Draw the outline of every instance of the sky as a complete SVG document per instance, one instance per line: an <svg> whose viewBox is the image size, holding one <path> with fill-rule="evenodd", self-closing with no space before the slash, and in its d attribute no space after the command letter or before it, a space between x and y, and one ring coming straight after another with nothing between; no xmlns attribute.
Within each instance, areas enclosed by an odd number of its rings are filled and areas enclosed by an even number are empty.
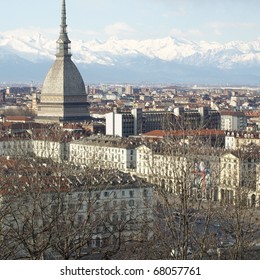
<svg viewBox="0 0 260 280"><path fill-rule="evenodd" d="M235 40L244 41L252 41L260 37L260 0L66 0L68 30L70 39L80 39L85 41L94 40L98 40L105 41L111 37L115 37L119 39L134 39L138 40L151 39L157 39L170 36L179 38L183 38L194 41L206 41L224 43ZM44 0L40 1L30 0L0 0L1 13L0 22L0 33L8 32L12 31L13 35L20 35L35 31L39 33L46 34L50 37L57 38L59 30L61 4L61 0Z"/></svg>

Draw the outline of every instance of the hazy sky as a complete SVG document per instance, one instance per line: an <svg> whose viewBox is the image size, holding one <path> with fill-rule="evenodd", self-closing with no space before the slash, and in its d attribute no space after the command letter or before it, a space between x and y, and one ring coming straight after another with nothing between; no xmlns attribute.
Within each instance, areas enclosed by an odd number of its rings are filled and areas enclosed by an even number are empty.
<svg viewBox="0 0 260 280"><path fill-rule="evenodd" d="M260 37L260 0L67 0L67 20L69 27L69 36L71 39L94 40L92 39L105 40L110 37L114 36L120 39L147 39L162 38L168 36L175 36L197 41L203 40L208 41L227 42L233 40L249 41ZM1 13L0 22L0 33L7 31L14 30L21 33L25 30L35 30L40 33L49 33L56 37L59 29L61 0L0 0Z"/></svg>

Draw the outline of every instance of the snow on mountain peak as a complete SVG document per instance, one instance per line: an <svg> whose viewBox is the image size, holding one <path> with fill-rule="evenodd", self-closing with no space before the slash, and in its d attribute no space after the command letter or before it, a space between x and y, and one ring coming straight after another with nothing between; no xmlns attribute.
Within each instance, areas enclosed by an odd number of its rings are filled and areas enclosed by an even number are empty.
<svg viewBox="0 0 260 280"><path fill-rule="evenodd" d="M260 64L260 37L251 42L244 42L234 41L224 44L203 41L195 42L180 38L169 37L158 39L136 40L120 40L116 37L112 37L104 42L97 40L88 41L78 40L72 40L72 51L73 57L78 63L89 64L116 65L124 58L131 62L131 58L138 58L157 59L168 62L173 61L189 65L214 65L221 68L229 68L239 63L243 64L250 63ZM13 53L23 58L32 62L54 59L56 42L56 39L49 39L46 34L39 33L35 30L25 31L21 29L16 31L0 33L0 48L6 52Z"/></svg>

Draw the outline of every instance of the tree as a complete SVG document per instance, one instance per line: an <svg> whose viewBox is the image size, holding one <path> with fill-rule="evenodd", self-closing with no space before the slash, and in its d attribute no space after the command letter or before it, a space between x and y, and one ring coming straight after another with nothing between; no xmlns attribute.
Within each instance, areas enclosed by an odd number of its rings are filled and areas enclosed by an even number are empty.
<svg viewBox="0 0 260 280"><path fill-rule="evenodd" d="M141 179L128 173L123 173L116 170L103 170L99 164L101 153L96 154L93 147L93 165L76 165L71 162L62 143L67 140L60 136L57 128L57 141L46 132L44 140L38 140L32 136L33 141L12 141L4 145L12 157L4 157L0 170L3 179L0 183L1 197L1 230L0 234L1 258L8 259L85 259L89 258L120 259L223 259L255 258L254 241L259 233L256 227L259 183L258 173L259 169L258 152L244 153L228 153L217 145L222 142L208 134L202 137L199 131L168 131L163 140L145 143L137 148L137 166L136 173Z"/></svg>
<svg viewBox="0 0 260 280"><path fill-rule="evenodd" d="M63 162L54 162L50 159L44 159L30 158L30 160L24 159L12 159L16 164L12 165L12 170L8 169L12 174L12 181L0 187L2 195L1 212L1 258L6 259L76 259L93 258L94 254L98 258L110 258L120 253L125 244L140 239L140 233L139 228L143 222L141 218L148 207L142 204L142 192L144 188L151 193L151 188L147 183L117 171L96 170L91 168L82 168ZM127 193L124 198L119 197L123 192Z"/></svg>
<svg viewBox="0 0 260 280"><path fill-rule="evenodd" d="M156 221L154 228L154 246L152 255L156 258L176 258L180 259L195 258L210 258L207 252L213 241L216 239L214 230L212 230L212 221L214 214L214 204L217 199L219 176L219 154L221 150L212 148L208 145L203 145L200 139L197 135L193 139L187 138L184 130L183 133L176 136L171 132L160 142L144 145L138 148L137 157L139 161L137 169L138 174L142 174L149 180L157 185L155 191L157 203L154 213Z"/></svg>
<svg viewBox="0 0 260 280"><path fill-rule="evenodd" d="M223 235L225 235L227 241L226 248L221 256L224 258L238 259L257 258L254 256L255 248L255 241L259 238L260 230L259 232L258 210L259 202L257 198L259 191L259 178L258 174L259 170L259 147L250 145L239 150L226 152L221 159L221 164L223 168L221 173L220 186L220 200L221 206L219 209L219 224Z"/></svg>

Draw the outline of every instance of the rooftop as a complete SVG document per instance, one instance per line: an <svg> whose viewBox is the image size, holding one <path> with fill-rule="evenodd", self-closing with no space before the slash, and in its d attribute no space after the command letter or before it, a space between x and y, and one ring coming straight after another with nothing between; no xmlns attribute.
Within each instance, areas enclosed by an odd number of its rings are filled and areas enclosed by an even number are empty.
<svg viewBox="0 0 260 280"><path fill-rule="evenodd" d="M119 137L107 136L100 135L102 136L94 136L86 137L82 139L75 141L72 142L72 144L90 145L95 146L103 146L116 148L120 148L133 149L139 145L140 145L141 141L142 140L137 139L123 138Z"/></svg>
<svg viewBox="0 0 260 280"><path fill-rule="evenodd" d="M234 116L241 117L245 116L245 113L240 111L221 111L221 116Z"/></svg>
<svg viewBox="0 0 260 280"><path fill-rule="evenodd" d="M198 130L200 129L196 130L174 130L170 131L164 130L155 130L142 134L142 137L146 137L149 138L149 137L154 138L174 137L189 136L223 136L225 135L225 131L212 129L204 129Z"/></svg>

